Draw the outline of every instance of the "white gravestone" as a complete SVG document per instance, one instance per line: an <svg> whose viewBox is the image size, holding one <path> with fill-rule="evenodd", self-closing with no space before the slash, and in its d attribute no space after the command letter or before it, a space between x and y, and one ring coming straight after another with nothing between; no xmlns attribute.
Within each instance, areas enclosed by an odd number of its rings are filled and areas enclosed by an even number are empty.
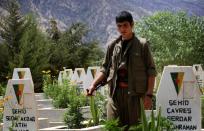
<svg viewBox="0 0 204 131"><path fill-rule="evenodd" d="M200 131L201 129L201 102L200 100L201 92L195 77L193 70L191 66L166 66L164 69L161 79L159 87L156 98L157 106L157 110L160 106L161 107L162 115L163 116L170 120L174 123L176 128L180 131Z"/></svg>
<svg viewBox="0 0 204 131"><path fill-rule="evenodd" d="M15 68L13 72L12 80L13 79L31 79L32 80L31 72L29 68Z"/></svg>
<svg viewBox="0 0 204 131"><path fill-rule="evenodd" d="M99 72L99 69L101 68L97 67L88 67L87 72L87 76L86 74L84 83L83 88L86 89L89 87L96 76Z"/></svg>
<svg viewBox="0 0 204 131"><path fill-rule="evenodd" d="M202 68L201 64L196 64L194 65L193 66L193 70L196 76L196 78L200 87L203 88L204 88L204 72Z"/></svg>
<svg viewBox="0 0 204 131"><path fill-rule="evenodd" d="M58 84L60 84L61 85L65 79L66 78L66 74L65 71L60 71L59 73L58 80Z"/></svg>
<svg viewBox="0 0 204 131"><path fill-rule="evenodd" d="M71 81L75 83L82 89L83 89L83 86L86 74L84 68L75 68L73 76L72 75Z"/></svg>
<svg viewBox="0 0 204 131"><path fill-rule="evenodd" d="M71 69L66 69L64 70L66 74L66 79L70 79L69 80L72 78L73 74L73 70Z"/></svg>
<svg viewBox="0 0 204 131"><path fill-rule="evenodd" d="M201 64L194 64L193 66L193 70L196 71L203 71Z"/></svg>
<svg viewBox="0 0 204 131"><path fill-rule="evenodd" d="M38 125L37 110L35 101L34 90L33 84L31 79L11 79L10 81L9 79L7 86L6 93L5 97L10 97L10 99L5 103L4 104L4 113L3 120L4 124L3 127L3 131L7 131L10 129L9 128L13 130L11 131L37 131L38 129Z"/></svg>
<svg viewBox="0 0 204 131"><path fill-rule="evenodd" d="M60 84L61 86L62 82L62 79L63 71L60 71L59 73L58 80L58 84Z"/></svg>
<svg viewBox="0 0 204 131"><path fill-rule="evenodd" d="M14 68L12 79L31 79L32 83L32 86L34 86L34 85L31 73L30 68Z"/></svg>
<svg viewBox="0 0 204 131"><path fill-rule="evenodd" d="M71 80L71 79L73 75L73 70L71 69L65 69L64 71L60 71L59 73L58 80L58 84L62 84L63 82L63 80Z"/></svg>

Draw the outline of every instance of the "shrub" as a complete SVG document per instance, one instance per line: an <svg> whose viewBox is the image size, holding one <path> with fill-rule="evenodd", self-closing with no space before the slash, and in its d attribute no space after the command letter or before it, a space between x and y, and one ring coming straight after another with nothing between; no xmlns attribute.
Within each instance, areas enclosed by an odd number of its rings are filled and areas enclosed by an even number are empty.
<svg viewBox="0 0 204 131"><path fill-rule="evenodd" d="M69 104L77 98L80 98L82 103L81 106L83 106L87 104L85 97L79 90L78 86L74 84L73 84L68 80L63 80L63 84L60 84L60 86L56 80L55 80L52 82L51 78L50 80L50 75L45 75L44 78L44 84L43 89L46 96L52 99L53 99L53 103L54 107L59 108L67 108Z"/></svg>
<svg viewBox="0 0 204 131"><path fill-rule="evenodd" d="M119 119L111 119L113 120L108 120L104 123L105 127L104 125L104 131L124 131L124 130L126 126L122 127L119 127Z"/></svg>
<svg viewBox="0 0 204 131"><path fill-rule="evenodd" d="M82 121L86 120L82 117L82 115L80 107L82 106L83 102L82 102L80 97L74 97L76 98L71 101L70 102L68 106L68 110L67 108L65 115L64 116L64 121L68 127L69 128L73 129L74 128L81 128L85 126L82 123Z"/></svg>
<svg viewBox="0 0 204 131"><path fill-rule="evenodd" d="M0 96L4 96L5 94L6 88L7 87L1 84L0 85Z"/></svg>
<svg viewBox="0 0 204 131"><path fill-rule="evenodd" d="M64 115L64 122L67 124L68 128L79 128L87 126L97 125L102 121L105 119L106 110L105 109L105 97L98 92L97 92L95 97L90 97L90 100L91 112L93 117L88 124L89 125L82 124L85 119L82 116L81 111L81 107L90 105L89 104L88 99L89 97L86 97L84 93L81 91L77 85L72 83L68 80L63 80L63 84L58 84L58 82L53 80L53 83L49 74L48 74L44 76L43 83L44 84L43 89L46 96L52 99L53 99L53 103L54 107L59 108L67 108L66 112Z"/></svg>
<svg viewBox="0 0 204 131"><path fill-rule="evenodd" d="M53 99L55 99L59 93L59 91L60 91L57 83L54 79L53 83L49 74L47 74L43 76L43 90L46 96L47 97Z"/></svg>

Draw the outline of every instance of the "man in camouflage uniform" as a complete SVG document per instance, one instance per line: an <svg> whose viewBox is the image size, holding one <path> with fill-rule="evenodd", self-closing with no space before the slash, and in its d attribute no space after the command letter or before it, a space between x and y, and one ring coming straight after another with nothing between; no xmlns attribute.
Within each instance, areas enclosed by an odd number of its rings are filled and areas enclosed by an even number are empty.
<svg viewBox="0 0 204 131"><path fill-rule="evenodd" d="M101 71L94 80L89 88L88 96L92 94L96 88L97 85L103 81L107 81L109 86L109 95L107 107L107 115L108 119L114 119L118 118L121 126L127 125L129 126L137 124L139 120L140 116L140 98L143 98L144 102L145 109L150 109L152 104L152 100L153 90L156 73L155 65L149 48L148 42L143 38L137 38L133 32L134 22L131 14L126 11L121 11L116 17L116 23L118 31L121 35L120 37L107 46L108 47Z"/></svg>

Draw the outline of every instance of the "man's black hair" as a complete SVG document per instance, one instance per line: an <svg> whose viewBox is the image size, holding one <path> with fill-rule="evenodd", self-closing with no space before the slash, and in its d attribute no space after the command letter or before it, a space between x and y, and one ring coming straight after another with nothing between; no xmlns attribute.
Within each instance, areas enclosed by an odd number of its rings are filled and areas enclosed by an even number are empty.
<svg viewBox="0 0 204 131"><path fill-rule="evenodd" d="M130 13L126 11L121 11L116 17L116 23L119 23L127 21L131 24L133 23L133 18L131 14L132 13Z"/></svg>

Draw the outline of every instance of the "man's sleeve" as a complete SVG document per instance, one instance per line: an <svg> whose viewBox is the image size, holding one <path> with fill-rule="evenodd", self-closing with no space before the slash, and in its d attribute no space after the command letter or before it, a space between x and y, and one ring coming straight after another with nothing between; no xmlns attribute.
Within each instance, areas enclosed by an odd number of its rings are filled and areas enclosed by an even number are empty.
<svg viewBox="0 0 204 131"><path fill-rule="evenodd" d="M100 72L101 70L102 74L103 72L105 76L108 77L109 70L108 65L110 68L110 64L109 66L111 58L110 51L110 46L108 46L105 56L105 57L102 64Z"/></svg>
<svg viewBox="0 0 204 131"><path fill-rule="evenodd" d="M147 72L148 76L156 76L157 74L156 67L153 59L149 45L149 42L147 42L144 46L144 51L145 63L147 68Z"/></svg>

